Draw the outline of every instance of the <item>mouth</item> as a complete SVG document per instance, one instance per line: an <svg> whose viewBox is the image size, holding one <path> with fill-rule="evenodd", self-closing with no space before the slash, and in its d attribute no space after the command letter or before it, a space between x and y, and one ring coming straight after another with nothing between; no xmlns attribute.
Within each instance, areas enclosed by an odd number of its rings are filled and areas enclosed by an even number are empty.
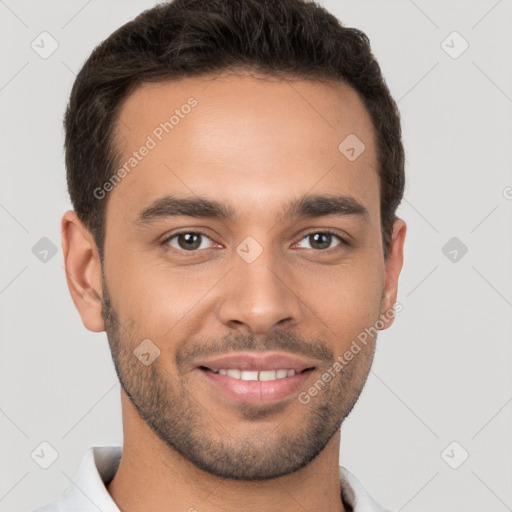
<svg viewBox="0 0 512 512"><path fill-rule="evenodd" d="M297 372L296 370L284 368L275 370L240 370L236 368L224 369L225 368L216 369L200 366L199 369L232 378L245 381L261 381L268 382L295 376L314 369L314 367L305 369Z"/></svg>
<svg viewBox="0 0 512 512"><path fill-rule="evenodd" d="M272 354L259 355L252 354L232 354L201 364L196 368L210 387L232 401L253 404L272 404L289 398L303 387L317 366L310 361L306 361L288 356Z"/></svg>

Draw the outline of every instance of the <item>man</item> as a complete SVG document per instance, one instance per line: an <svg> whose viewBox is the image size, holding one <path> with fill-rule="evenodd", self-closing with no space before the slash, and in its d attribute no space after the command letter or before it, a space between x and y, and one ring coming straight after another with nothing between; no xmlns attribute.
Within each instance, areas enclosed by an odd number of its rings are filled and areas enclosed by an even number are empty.
<svg viewBox="0 0 512 512"><path fill-rule="evenodd" d="M68 187L75 210L66 212L62 220L62 240L68 286L86 329L106 332L122 390L123 447L94 447L86 454L74 483L57 502L39 511L305 511L383 511L348 470L339 466L340 426L358 400L372 363L378 330L388 328L393 322L406 226L395 214L404 189L404 158L398 113L364 33L344 26L317 4L303 0L178 0L153 7L116 31L93 52L76 78L65 118Z"/></svg>

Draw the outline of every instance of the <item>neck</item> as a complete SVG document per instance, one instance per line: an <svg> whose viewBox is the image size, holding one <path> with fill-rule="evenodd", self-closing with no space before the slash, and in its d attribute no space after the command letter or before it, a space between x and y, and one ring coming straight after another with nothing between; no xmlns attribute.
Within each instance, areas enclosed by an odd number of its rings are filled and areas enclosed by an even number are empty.
<svg viewBox="0 0 512 512"><path fill-rule="evenodd" d="M345 512L340 496L339 460L340 431L334 435L320 454L307 466L291 474L265 481L242 481L223 479L199 469L162 441L140 417L126 395L122 391L123 425L124 437L122 458L115 476L108 486L108 491L120 509L124 512L143 510L147 512L200 512L204 510L237 510L265 512L317 510L328 512Z"/></svg>

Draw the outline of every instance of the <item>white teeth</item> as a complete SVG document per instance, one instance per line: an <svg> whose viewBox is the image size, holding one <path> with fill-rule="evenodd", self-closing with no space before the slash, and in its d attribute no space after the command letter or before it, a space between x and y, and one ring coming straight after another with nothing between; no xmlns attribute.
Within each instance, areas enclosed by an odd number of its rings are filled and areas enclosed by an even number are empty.
<svg viewBox="0 0 512 512"><path fill-rule="evenodd" d="M275 380L276 378L276 371L271 370L269 371L260 371L259 374L259 380L262 381L266 381Z"/></svg>
<svg viewBox="0 0 512 512"><path fill-rule="evenodd" d="M284 369L260 371L241 371L237 369L221 369L212 371L219 374L246 381L269 381L293 376L297 373L292 369Z"/></svg>
<svg viewBox="0 0 512 512"><path fill-rule="evenodd" d="M250 381L257 381L258 379L258 371L242 371L241 374L240 378L241 380Z"/></svg>

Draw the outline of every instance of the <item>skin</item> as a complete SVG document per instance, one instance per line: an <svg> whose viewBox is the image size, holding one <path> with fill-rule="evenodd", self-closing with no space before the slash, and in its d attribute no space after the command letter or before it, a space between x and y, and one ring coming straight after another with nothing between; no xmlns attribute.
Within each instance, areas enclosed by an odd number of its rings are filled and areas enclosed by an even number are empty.
<svg viewBox="0 0 512 512"><path fill-rule="evenodd" d="M371 120L356 92L347 85L301 81L286 82L226 73L212 80L206 77L147 84L136 89L121 106L117 130L120 159L123 163L172 112L193 96L199 103L108 195L103 273L93 236L71 210L62 218L62 239L69 289L85 326L93 332L107 331L115 367L121 381L124 441L121 465L107 489L122 511L242 511L343 511L338 474L341 423L358 399L371 366L376 339L370 337L359 353L306 405L295 394L273 406L235 403L212 389L194 365L198 358L230 351L265 351L306 354L318 363L301 390L306 392L363 331L382 319L381 328L389 328L394 318L385 315L395 304L406 230L404 220L396 219L387 261L383 257L375 136ZM208 197L233 207L235 220L186 217L164 217L143 226L135 222L141 211L166 194ZM306 194L335 194L350 196L366 208L368 215L343 215L308 218L282 218L281 211L288 201ZM355 134L367 147L352 163L337 148L349 134ZM146 338L161 350L158 358L146 367L132 352ZM264 250L256 260L248 264L235 250L250 235ZM191 251L179 236L164 243L175 232L204 233L199 250ZM329 229L337 234L326 241L327 250L309 236ZM351 246L343 245L337 235L351 241Z"/></svg>

